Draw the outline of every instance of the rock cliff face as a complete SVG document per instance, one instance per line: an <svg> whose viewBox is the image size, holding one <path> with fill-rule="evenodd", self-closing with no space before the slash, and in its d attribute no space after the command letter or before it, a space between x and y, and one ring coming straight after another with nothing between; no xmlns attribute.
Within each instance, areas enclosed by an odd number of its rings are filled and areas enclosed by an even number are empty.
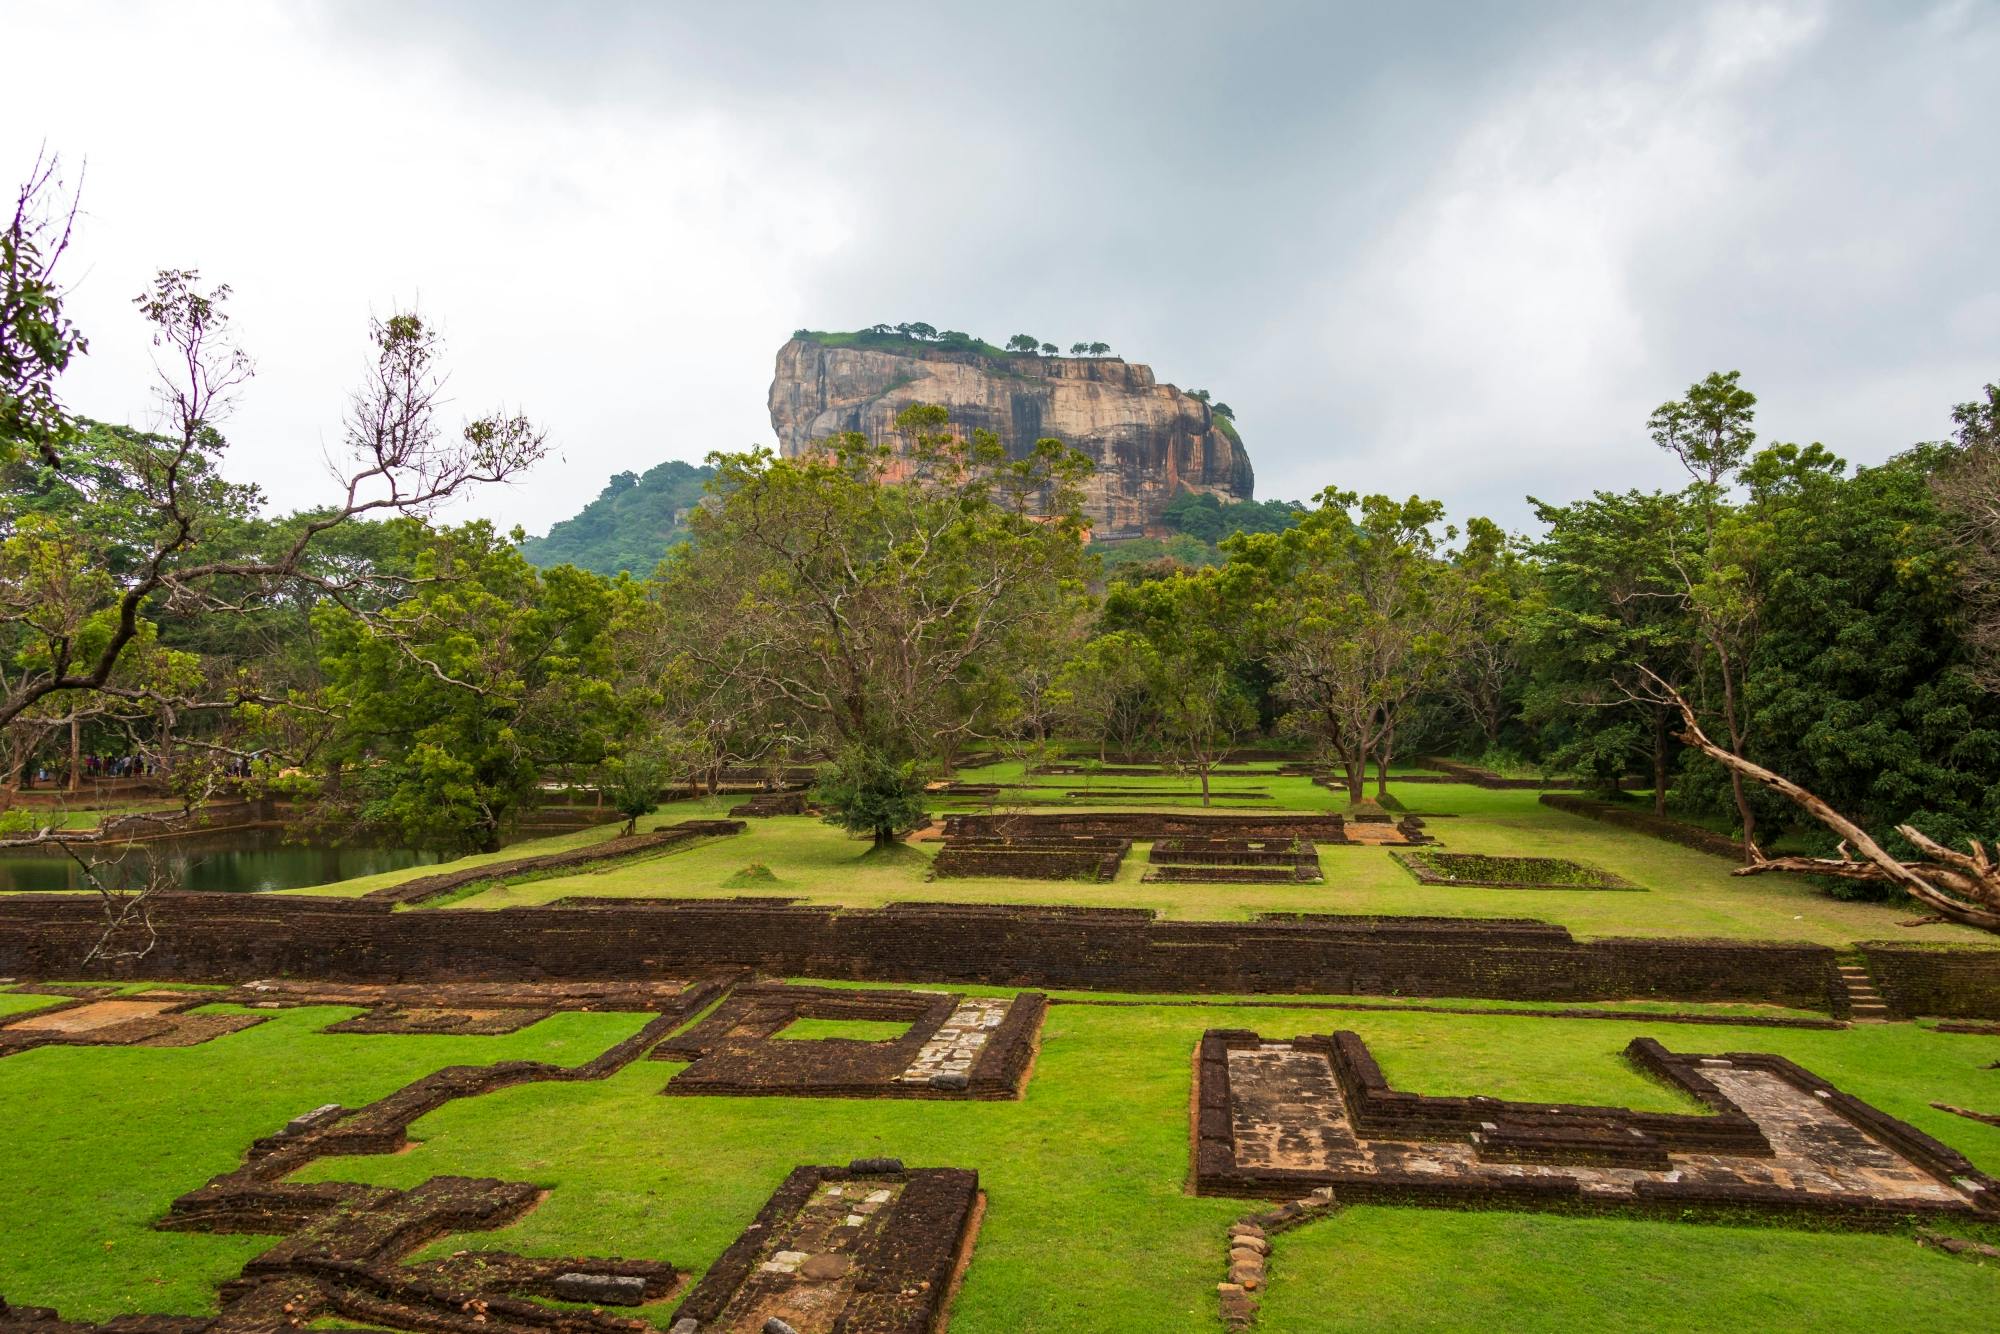
<svg viewBox="0 0 2000 1334"><path fill-rule="evenodd" d="M797 337L779 349L769 403L773 426L785 456L796 456L816 441L850 430L878 439L892 436L894 418L905 406L921 403L945 405L957 427L992 429L1018 458L1039 438L1054 436L1089 456L1098 465L1086 488L1086 510L1097 538L1138 536L1157 531L1162 510L1178 491L1208 493L1226 501L1251 499L1254 477L1247 453L1202 402L1155 380L1150 367L1116 360L993 355L901 341L885 345L832 346Z"/></svg>

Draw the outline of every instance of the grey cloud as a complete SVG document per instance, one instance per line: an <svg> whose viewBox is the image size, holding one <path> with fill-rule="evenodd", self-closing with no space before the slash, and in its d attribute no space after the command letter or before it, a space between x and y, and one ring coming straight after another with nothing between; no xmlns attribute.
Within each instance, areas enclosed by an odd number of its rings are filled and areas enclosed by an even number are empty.
<svg viewBox="0 0 2000 1334"><path fill-rule="evenodd" d="M1236 406L1266 495L1305 496L1325 484L1441 495L1454 510L1524 522L1522 497L1673 480L1642 436L1645 412L1711 368L1739 368L1762 399L1766 437L1819 439L1864 463L1943 430L1949 405L2000 373L2000 290L1989 253L2000 219L1990 127L2000 123L2000 10L1988 5L1400 6L1289 4L557 6L471 3L328 5L311 17L311 38L332 62L455 93L440 115L504 107L521 145L512 205L453 213L437 199L406 228L478 228L490 254L547 244L549 225L587 234L589 249L638 244L656 224L662 254L587 256L599 365L546 386L477 329L470 350L500 357L519 398L554 399L570 468L546 484L491 499L490 512L539 528L571 511L612 471L765 437L760 384L789 329L915 318L996 337L1101 338L1178 384L1207 386ZM619 180L577 180L566 143L621 128L641 148L658 126L713 137L713 151L684 183L715 216L698 226L614 215L643 205ZM427 245L421 282L476 295L480 274L454 272L450 246ZM298 204L224 180L217 207L264 211L273 225ZM247 469L267 458L247 412L238 455ZM519 196L544 194L554 222L509 215ZM527 318L548 318L556 297L526 289L516 299ZM643 208L681 208L657 181Z"/></svg>

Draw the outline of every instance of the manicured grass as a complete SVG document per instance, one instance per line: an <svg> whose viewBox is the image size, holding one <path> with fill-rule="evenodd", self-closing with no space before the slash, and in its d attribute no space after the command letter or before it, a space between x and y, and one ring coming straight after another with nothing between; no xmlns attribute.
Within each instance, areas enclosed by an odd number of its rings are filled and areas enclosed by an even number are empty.
<svg viewBox="0 0 2000 1334"><path fill-rule="evenodd" d="M278 1011L267 1023L202 1045L177 1049L45 1047L0 1059L0 1247L0 1295L96 1320L122 1312L201 1312L213 1309L215 1285L271 1244L268 1238L158 1232L150 1228L174 1197L239 1164L250 1142L306 1110L331 1101L357 1107L443 1065L529 1058L574 1065L638 1030L642 1016L572 1013L556 1015L517 1033L503 1036L327 1035L316 1030L358 1011L339 1007Z"/></svg>
<svg viewBox="0 0 2000 1334"><path fill-rule="evenodd" d="M1147 845L1136 845L1113 882L1083 884L1015 879L924 880L924 862L863 859L868 844L809 816L752 819L746 834L591 871L491 889L453 906L464 910L524 906L577 895L691 897L768 892L816 903L864 907L911 899L987 903L1069 903L1152 908L1166 918L1240 920L1264 911L1538 918L1565 925L1579 936L1684 936L1807 941L1838 946L1873 939L1992 942L1986 934L1946 923L1906 929L1913 907L1836 900L1799 876L1736 877L1727 860L1540 805L1533 791L1498 791L1453 784L1405 784L1398 793L1409 810L1437 815L1428 825L1444 850L1507 857L1564 858L1604 869L1651 892L1623 893L1422 885L1396 864L1386 847L1321 846L1323 885L1143 884ZM1263 786L1292 810L1331 810L1345 802L1302 779L1253 774L1227 781ZM648 822L721 816L736 798L668 805ZM511 848L507 855L571 846L613 832L610 827ZM766 890L731 879L749 862L763 862L781 883ZM346 894L436 868L425 868L336 885L327 892ZM1016 780L1022 771L1016 763L968 775ZM925 858L935 855L937 843L917 843ZM1128 780L1157 786L1157 777Z"/></svg>
<svg viewBox="0 0 2000 1334"><path fill-rule="evenodd" d="M1470 1016L1197 1006L1056 1005L1048 1013L1034 1079L1021 1102L659 1097L676 1065L640 1060L602 1083L528 1085L452 1104L417 1122L408 1154L320 1161L301 1176L409 1186L442 1172L533 1181L551 1189L546 1203L511 1228L444 1239L433 1249L506 1248L528 1253L662 1256L698 1272L720 1254L792 1166L878 1154L979 1170L989 1198L985 1225L952 1322L953 1332L1213 1329L1224 1224L1255 1204L1186 1196L1190 1051L1205 1027L1244 1027L1277 1037L1349 1027L1367 1038L1391 1081L1413 1091L1689 1110L1678 1096L1620 1058L1630 1037L1650 1033L1676 1051L1775 1050L1966 1152L1989 1171L2000 1168L2000 1131L1930 1110L1930 1099L1984 1107L1993 1101L2000 1039L1938 1034L1908 1024L1813 1032ZM0 1115L11 1130L0 1160L0 1292L79 1316L203 1309L214 1284L267 1244L263 1239L153 1233L146 1226L176 1194L235 1164L249 1140L319 1102L356 1103L447 1062L529 1055L575 1062L632 1030L636 1016L562 1015L507 1038L333 1036L315 1031L345 1010L287 1011L266 1025L189 1050L49 1049L0 1060ZM1516 1214L1373 1208L1352 1210L1279 1239L1263 1328L1273 1333L1340 1328L1980 1328L2000 1322L2000 1287L1991 1270L1916 1247L1907 1237Z"/></svg>
<svg viewBox="0 0 2000 1334"><path fill-rule="evenodd" d="M907 1022L849 1019L830 1019L803 1017L796 1020L775 1036L785 1039L811 1040L831 1038L867 1042L895 1041L907 1034L911 1025Z"/></svg>

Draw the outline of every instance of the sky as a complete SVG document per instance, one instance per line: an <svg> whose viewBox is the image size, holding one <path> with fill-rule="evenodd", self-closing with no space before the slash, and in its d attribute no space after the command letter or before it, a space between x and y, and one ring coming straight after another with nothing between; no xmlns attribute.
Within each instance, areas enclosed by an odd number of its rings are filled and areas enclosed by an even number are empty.
<svg viewBox="0 0 2000 1334"><path fill-rule="evenodd" d="M1457 5L1218 3L797 4L447 3L126 4L0 0L11 57L0 166L20 178L45 146L81 186L83 216L63 273L92 349L63 383L71 407L99 419L149 424L152 353L130 301L159 267L191 267L231 288L235 330L258 366L228 422L229 472L286 509L330 499L344 400L365 369L369 318L414 305L444 328L456 415L520 409L547 427L555 453L520 484L484 490L457 512L541 532L594 497L612 473L774 441L765 405L775 352L793 330L918 321L986 336L1096 341L1233 405L1265 498L1308 498L1324 486L1427 496L1531 530L1530 495L1557 502L1603 488L1676 485L1675 465L1647 440L1646 415L1711 370L1741 370L1764 440L1820 441L1862 465L1950 431L1949 409L2000 376L2000 2Z"/></svg>

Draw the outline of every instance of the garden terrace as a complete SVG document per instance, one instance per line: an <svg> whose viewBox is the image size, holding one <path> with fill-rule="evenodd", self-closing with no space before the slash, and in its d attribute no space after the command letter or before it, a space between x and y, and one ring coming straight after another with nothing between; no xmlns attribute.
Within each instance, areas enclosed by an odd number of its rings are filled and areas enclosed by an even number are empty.
<svg viewBox="0 0 2000 1334"><path fill-rule="evenodd" d="M415 906L450 895L470 885L530 875L540 875L633 856L663 852L692 843L699 839L740 834L746 827L741 820L686 820L654 831L557 852L481 864L454 871L425 875L367 892L368 899L404 906Z"/></svg>
<svg viewBox="0 0 2000 1334"><path fill-rule="evenodd" d="M1743 854L1742 842L1727 835L1644 809L1626 807L1602 800L1568 793L1545 793L1539 801L1552 809L1600 821L1734 861L1740 861Z"/></svg>
<svg viewBox="0 0 2000 1334"><path fill-rule="evenodd" d="M202 1000L263 1009L334 1005L360 1007L364 1013L334 1024L324 1031L336 1033L427 1033L502 1034L521 1030L555 1013L572 1011L639 1010L656 1012L684 1007L691 996L714 996L731 975L689 981L663 980L600 982L459 982L380 984L271 979L254 981Z"/></svg>
<svg viewBox="0 0 2000 1334"><path fill-rule="evenodd" d="M658 1096L676 1065L587 1061L656 1028L647 1014L563 1012L514 1034L342 1036L325 1029L352 1008L269 1010L265 1023L193 1049L45 1049L8 1063L0 1091L10 1148L0 1159L0 1292L96 1323L133 1312L189 1312L116 1321L119 1334L336 1326L439 1330L600 1329L629 1314L664 1329L696 1309L665 1288L683 1274L733 1296L736 1275L830 1275L842 1238L778 1242L779 1215L760 1213L797 1167L881 1155L978 1171L986 1219L957 1297L930 1272L894 1290L948 1301L954 1334L1099 1334L1108 1320L1145 1331L1213 1328L1224 1229L1246 1203L1188 1194L1190 1057L1206 1030L1253 1031L1266 1043L1323 1033L1336 1001L1068 994L1043 1028L1030 1096L1011 1101ZM1278 1242L1261 1320L1275 1334L1334 1328L1468 1326L1549 1331L1626 1327L1663 1318L1627 1281L1642 1273L1685 1327L1738 1327L1781 1309L1777 1323L1849 1332L1986 1327L2000 1311L1990 1269L1868 1231L1703 1225L1666 1208L1453 1210L1369 1205L1359 1195ZM1614 1054L1660 1019L1635 1006L1589 1011L1589 1022L1461 1002L1421 1009L1385 999L1340 1015L1381 1063L1391 1092L1682 1117L1705 1106ZM1895 1023L1844 1029L1716 1027L1767 1013L1708 1009L1699 1048L1777 1054L1991 1167L2000 1130L1931 1109L1930 1102L1986 1107L1996 1040ZM262 1308L234 1295L249 1263L302 1232L360 1251L392 1233L344 1221L376 1204L406 1240L428 1231L425 1215L468 1227L398 1259L328 1260L322 1250L290 1247L294 1276L354 1294L336 1306L305 1290ZM188 1186L235 1166L257 1135L274 1142L251 1155L271 1176L242 1180L239 1199L209 1198L220 1233L154 1227ZM1931 1212L1928 1225L1965 1237L1995 1235L1969 1213ZM961 911L981 935L1004 939L1019 920ZM407 1283L415 1303L389 1304L367 1270ZM950 1222L906 1234L939 1249L964 1237ZM582 1070L597 1077L510 1079L517 1066ZM368 913L353 922L471 918L484 914ZM1491 1170L1637 1171L1492 1161ZM0 1010L73 998L0 992ZM499 1076L437 1081L439 1070L472 1063ZM326 1153L288 1162L282 1145L312 1138ZM592 1289L527 1287L569 1274L598 1280ZM961 989L968 999L1012 1000L1011 988Z"/></svg>
<svg viewBox="0 0 2000 1334"><path fill-rule="evenodd" d="M1174 811L1122 812L1086 812L989 814L953 813L943 817L947 841L982 837L1008 839L1091 836L1147 841L1184 837L1239 839L1306 838L1335 843L1346 842L1344 817L1330 813L1205 813Z"/></svg>
<svg viewBox="0 0 2000 1334"><path fill-rule="evenodd" d="M898 1160L857 1160L848 1167L799 1167L790 1174L753 1221L676 1311L703 1330L757 1333L777 1326L806 1334L926 1334L943 1328L947 1305L975 1240L982 1201L977 1172L953 1169L905 1169Z"/></svg>
<svg viewBox="0 0 2000 1334"><path fill-rule="evenodd" d="M807 794L801 790L767 793L761 794L748 801L731 806L728 813L731 818L765 818L784 815L805 815L808 809Z"/></svg>
<svg viewBox="0 0 2000 1334"><path fill-rule="evenodd" d="M1835 950L1823 945L1674 938L1575 940L1556 926L1540 939L1523 940L1518 927L1471 919L1299 914L1241 922L1136 920L1013 907L986 914L931 910L663 903L645 908L398 912L365 900L185 893L155 901L156 939L148 955L119 964L125 972L160 977L314 976L366 981L597 978L693 973L739 966L777 975L876 981L1073 987L1117 991L1384 993L1572 1001L1632 998L1762 1002L1826 1010L1838 985ZM105 933L97 903L82 896L0 896L0 970L23 975L61 975ZM2000 951L1988 950L1962 968L1961 994L1977 995L1975 979L2000 971Z"/></svg>
<svg viewBox="0 0 2000 1334"><path fill-rule="evenodd" d="M1296 1195L1330 1186L1338 1200L1647 1212L1661 1214L1766 1212L1882 1227L1918 1214L2000 1218L1996 1185L1953 1148L1837 1089L1784 1057L1759 1053L1695 1056L1670 1053L1648 1038L1633 1039L1627 1058L1709 1109L1705 1115L1635 1112L1621 1108L1421 1096L1392 1090L1357 1034L1272 1041L1245 1030L1210 1030L1198 1046L1195 1115L1195 1180L1201 1193Z"/></svg>
<svg viewBox="0 0 2000 1334"><path fill-rule="evenodd" d="M1636 890L1641 888L1605 870L1564 859L1543 857L1509 857L1427 851L1394 854L1395 860L1423 884L1492 888L1604 890Z"/></svg>
<svg viewBox="0 0 2000 1334"><path fill-rule="evenodd" d="M139 992L121 997L113 987L108 995L102 991L71 995L67 1000L0 1023L0 1057L47 1046L116 1046L181 1047L194 1046L263 1022L261 1016L193 1013L216 999L212 994L185 991ZM51 989L52 994L65 995L63 991Z"/></svg>
<svg viewBox="0 0 2000 1334"><path fill-rule="evenodd" d="M1040 993L1026 992L1010 999L970 997L944 992L849 990L780 985L740 987L698 1025L655 1049L653 1059L693 1062L670 1081L664 1092L679 1095L772 1095L781 1096L1017 1098L1024 1089L1047 1001ZM786 1031L806 1020L901 1025L903 1032L874 1041L841 1036L787 1037Z"/></svg>
<svg viewBox="0 0 2000 1334"><path fill-rule="evenodd" d="M944 846L932 863L932 875L937 878L1015 877L1048 880L1114 881L1131 844L1127 839L1091 835L1042 837L956 836L947 831Z"/></svg>
<svg viewBox="0 0 2000 1334"><path fill-rule="evenodd" d="M1236 839L1184 838L1159 840L1150 847L1148 859L1153 868L1145 875L1148 883L1313 883L1323 879L1316 849L1310 841L1299 839Z"/></svg>

